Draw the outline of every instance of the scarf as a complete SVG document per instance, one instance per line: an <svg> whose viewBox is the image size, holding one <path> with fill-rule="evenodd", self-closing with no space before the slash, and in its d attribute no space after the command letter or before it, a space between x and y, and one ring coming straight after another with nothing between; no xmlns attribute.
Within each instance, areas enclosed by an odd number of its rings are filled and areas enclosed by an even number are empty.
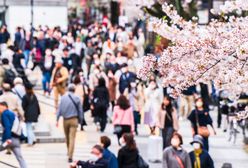
<svg viewBox="0 0 248 168"><path fill-rule="evenodd" d="M194 168L201 168L200 154L202 153L202 149L197 149L199 150L194 150L195 157Z"/></svg>

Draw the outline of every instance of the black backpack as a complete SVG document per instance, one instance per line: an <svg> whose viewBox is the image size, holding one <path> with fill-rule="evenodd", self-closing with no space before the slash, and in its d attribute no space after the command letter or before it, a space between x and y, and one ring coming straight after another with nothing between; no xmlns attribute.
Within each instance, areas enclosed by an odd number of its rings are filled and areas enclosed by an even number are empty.
<svg viewBox="0 0 248 168"><path fill-rule="evenodd" d="M13 82L16 77L16 75L14 71L10 69L5 69L4 76L4 80L2 80L6 83L8 83L12 86L13 86Z"/></svg>

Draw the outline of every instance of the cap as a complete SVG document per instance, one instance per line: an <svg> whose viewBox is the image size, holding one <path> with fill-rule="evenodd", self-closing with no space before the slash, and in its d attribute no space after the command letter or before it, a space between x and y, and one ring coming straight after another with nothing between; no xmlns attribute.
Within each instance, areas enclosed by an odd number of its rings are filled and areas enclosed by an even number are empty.
<svg viewBox="0 0 248 168"><path fill-rule="evenodd" d="M198 135L196 135L193 137L193 141L189 144L193 145L193 143L200 143L203 147L204 145L202 136Z"/></svg>
<svg viewBox="0 0 248 168"><path fill-rule="evenodd" d="M54 62L56 63L60 63L63 64L63 61L61 57L56 57Z"/></svg>
<svg viewBox="0 0 248 168"><path fill-rule="evenodd" d="M23 84L23 82L22 78L18 77L17 76L14 80L14 84L16 85L17 84Z"/></svg>

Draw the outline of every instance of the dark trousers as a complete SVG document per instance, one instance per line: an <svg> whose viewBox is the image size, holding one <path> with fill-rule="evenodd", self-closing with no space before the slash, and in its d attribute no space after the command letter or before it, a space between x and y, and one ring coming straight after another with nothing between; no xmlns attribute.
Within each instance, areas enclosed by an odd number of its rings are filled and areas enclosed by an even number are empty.
<svg viewBox="0 0 248 168"><path fill-rule="evenodd" d="M121 133L119 134L115 134L117 135L118 143L120 146L120 142L119 141L121 137L122 137L124 133L131 133L131 126L129 125L121 125L122 129Z"/></svg>
<svg viewBox="0 0 248 168"><path fill-rule="evenodd" d="M204 144L203 149L206 149L204 150L209 151L209 145L208 138L203 137L203 142Z"/></svg>
<svg viewBox="0 0 248 168"><path fill-rule="evenodd" d="M171 139L174 132L174 128L172 127L166 127L161 130L162 131L163 145L163 149L165 149L167 147L171 145Z"/></svg>

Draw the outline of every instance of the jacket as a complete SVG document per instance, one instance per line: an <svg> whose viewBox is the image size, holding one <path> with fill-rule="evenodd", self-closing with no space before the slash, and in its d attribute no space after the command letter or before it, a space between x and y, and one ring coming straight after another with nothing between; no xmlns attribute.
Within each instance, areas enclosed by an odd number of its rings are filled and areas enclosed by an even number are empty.
<svg viewBox="0 0 248 168"><path fill-rule="evenodd" d="M2 141L3 143L7 140L12 138L12 134L11 131L15 118L15 113L9 110L5 110L2 114L1 117L1 121L3 128Z"/></svg>
<svg viewBox="0 0 248 168"><path fill-rule="evenodd" d="M26 122L38 122L38 118L40 114L40 107L36 96L35 95L31 95L27 94L23 97L22 104L22 106L24 110L25 123Z"/></svg>
<svg viewBox="0 0 248 168"><path fill-rule="evenodd" d="M169 147L168 147L164 150L163 155L162 165L164 165L161 167L166 168L180 168L179 162L177 160L175 156L175 155L179 157L181 160L184 166L184 168L191 168L191 163L189 155L186 150L181 149L183 150L176 150L171 146Z"/></svg>
<svg viewBox="0 0 248 168"><path fill-rule="evenodd" d="M57 78L59 79L55 79L55 74L57 70L57 68L54 68L52 74L51 81L51 85L52 87L55 83L54 84L55 80L56 80L56 84L58 84L64 86L65 86L67 81L69 77L69 73L67 69L65 67L61 67L59 71L60 71L61 77Z"/></svg>
<svg viewBox="0 0 248 168"><path fill-rule="evenodd" d="M200 158L201 168L214 168L214 164L212 159L210 155L208 154L209 153L203 150L201 154L200 153ZM191 164L194 165L195 161L195 156L194 151L193 151L189 153L191 161ZM195 168L193 165L192 168Z"/></svg>
<svg viewBox="0 0 248 168"><path fill-rule="evenodd" d="M135 80L136 79L136 75L132 72L125 72L127 73L122 73L119 80L119 91L122 95L127 87L128 88L129 85L131 81Z"/></svg>
<svg viewBox="0 0 248 168"><path fill-rule="evenodd" d="M166 110L162 110L162 108L157 114L157 125L160 129L164 129L165 121L166 123L166 115L167 111ZM173 126L174 130L178 130L179 128L178 118L176 109L174 108L173 107L172 118L173 122Z"/></svg>
<svg viewBox="0 0 248 168"><path fill-rule="evenodd" d="M89 161L86 162L82 161L78 161L77 165L80 166L82 166L84 168L108 168L108 161L103 158L100 158L100 159L95 162L96 163L92 163Z"/></svg>
<svg viewBox="0 0 248 168"><path fill-rule="evenodd" d="M118 168L118 162L116 156L110 151L108 149L104 149L103 156L104 159L108 161L108 168Z"/></svg>
<svg viewBox="0 0 248 168"><path fill-rule="evenodd" d="M121 148L118 153L118 160L119 168L138 168L137 165L138 154L138 150L131 150L127 148L129 147L125 146Z"/></svg>
<svg viewBox="0 0 248 168"><path fill-rule="evenodd" d="M14 93L10 92L4 92L4 94L0 96L0 101L4 101L7 102L8 106L9 109L14 112L19 116L22 118L20 119L24 119L24 113L20 103L19 99Z"/></svg>
<svg viewBox="0 0 248 168"><path fill-rule="evenodd" d="M125 110L121 109L119 106L115 106L113 112L113 117L112 122L113 120L113 125L129 125L131 126L131 130L134 131L134 119L133 112L131 107Z"/></svg>

